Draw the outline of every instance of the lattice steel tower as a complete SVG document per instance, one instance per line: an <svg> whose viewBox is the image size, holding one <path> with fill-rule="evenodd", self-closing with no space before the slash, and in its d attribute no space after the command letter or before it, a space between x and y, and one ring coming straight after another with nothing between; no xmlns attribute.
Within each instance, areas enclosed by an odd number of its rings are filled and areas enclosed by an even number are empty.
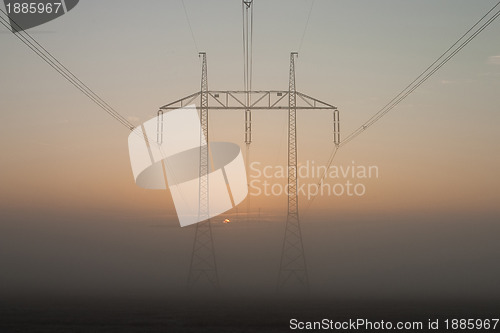
<svg viewBox="0 0 500 333"><path fill-rule="evenodd" d="M200 121L201 125L200 140L200 159L199 182L199 209L198 213L200 222L196 224L195 237L188 280L188 286L191 291L197 285L208 284L216 289L219 289L219 284L212 232L211 227L211 222L209 218L209 174L211 170L210 165L208 122L208 89L207 68L206 53L203 52L199 54L202 58L202 72L200 98Z"/></svg>
<svg viewBox="0 0 500 333"><path fill-rule="evenodd" d="M298 197L297 188L298 184L297 171L297 143L296 120L296 99L297 97L295 83L295 57L299 55L294 51L290 55L289 86L288 98L289 102L288 115L288 208L284 239L278 281L278 290L282 290L287 286L293 287L297 285L305 290L309 290L309 284L307 267L304 252L298 208Z"/></svg>
<svg viewBox="0 0 500 333"><path fill-rule="evenodd" d="M206 56L203 52L202 79L201 90L190 95L162 106L160 110L165 111L178 109L188 105L198 98L201 100L200 115L203 131L208 143L208 110L230 110L243 112L256 111L288 110L288 210L279 273L278 286L279 290L299 285L303 290L308 290L309 284L299 219L298 204L297 144L296 117L297 110L326 110L333 111L334 129L334 144L338 145L340 139L339 126L339 113L337 107L297 91L295 85L295 59L298 53L294 52L290 54L289 86L288 90L245 90L241 91L233 90L225 91L221 90L209 91L207 81ZM219 286L210 221L208 220L197 224L189 277L189 285L193 286L203 278L217 288ZM200 157L203 162L200 171L200 191L204 188L208 191L208 180L204 181L206 174L203 170L210 170L209 150L207 146L205 150L200 151ZM205 197L200 192L200 214L202 214L204 205L208 206L208 198L201 200Z"/></svg>

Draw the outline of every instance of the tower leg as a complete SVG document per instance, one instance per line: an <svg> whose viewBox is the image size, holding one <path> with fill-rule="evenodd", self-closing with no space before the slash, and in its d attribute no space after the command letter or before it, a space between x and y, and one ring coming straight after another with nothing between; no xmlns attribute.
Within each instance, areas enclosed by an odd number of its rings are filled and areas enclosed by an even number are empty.
<svg viewBox="0 0 500 333"><path fill-rule="evenodd" d="M211 226L211 220L207 220L196 224L195 238L192 255L188 281L188 287L190 291L201 289L202 291L219 290L219 282L215 256Z"/></svg>

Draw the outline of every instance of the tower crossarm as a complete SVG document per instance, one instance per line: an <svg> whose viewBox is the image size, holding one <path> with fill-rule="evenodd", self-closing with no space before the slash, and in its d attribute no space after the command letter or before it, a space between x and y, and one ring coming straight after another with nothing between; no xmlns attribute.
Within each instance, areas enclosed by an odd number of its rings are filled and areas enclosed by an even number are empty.
<svg viewBox="0 0 500 333"><path fill-rule="evenodd" d="M229 91L208 91L208 110L288 110L289 106L289 90L270 90L242 91L233 90ZM338 108L318 99L296 91L296 110L335 110ZM160 107L161 110L173 110L187 106L200 97L201 91L200 91ZM247 93L251 95L252 105L246 106L246 99Z"/></svg>

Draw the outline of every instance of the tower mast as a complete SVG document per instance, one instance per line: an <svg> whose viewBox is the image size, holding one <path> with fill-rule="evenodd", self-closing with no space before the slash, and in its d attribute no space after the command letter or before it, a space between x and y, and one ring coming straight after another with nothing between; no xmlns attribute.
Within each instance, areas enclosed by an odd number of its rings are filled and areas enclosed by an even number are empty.
<svg viewBox="0 0 500 333"><path fill-rule="evenodd" d="M296 119L296 103L297 94L295 84L295 59L299 54L293 51L290 55L289 85L288 98L289 96L288 115L288 208L284 240L281 259L278 283L278 290L283 290L288 286L293 286L298 285L307 291L309 287L308 275L303 246L298 209L298 196L297 189L298 185L297 164L297 142Z"/></svg>
<svg viewBox="0 0 500 333"><path fill-rule="evenodd" d="M208 89L207 66L206 53L201 51L199 55L202 59L202 71L200 101L200 121L201 125L200 140L200 159L199 182L199 209L198 213L200 222L196 224L195 236L188 280L188 287L191 291L199 284L208 284L216 290L219 290L219 283L211 225L211 221L209 218L209 183L210 163L209 152L208 113Z"/></svg>

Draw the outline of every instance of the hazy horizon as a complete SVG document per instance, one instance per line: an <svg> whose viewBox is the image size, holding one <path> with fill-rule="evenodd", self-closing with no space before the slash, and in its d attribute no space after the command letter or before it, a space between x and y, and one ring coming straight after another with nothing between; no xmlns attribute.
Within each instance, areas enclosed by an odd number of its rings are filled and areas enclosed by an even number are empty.
<svg viewBox="0 0 500 333"><path fill-rule="evenodd" d="M497 42L500 22L495 22L381 121L340 150L333 164L337 166L377 165L380 177L364 180L365 196L319 196L310 204L305 196L298 197L312 293L316 295L351 298L368 297L500 298L498 258L500 254L500 185L499 130L500 46ZM0 115L3 125L0 143L0 294L109 295L155 295L182 294L186 284L195 229L179 227L170 192L140 189L134 182L127 149L128 132L56 73L3 27L0 34ZM29 32L75 74L136 126L155 116L160 106L200 90L200 64L196 51L207 51L209 88L215 90L242 90L241 3L236 1L185 1L198 49L194 45L180 1L116 1L82 1L72 11ZM337 106L341 112L341 130L344 138L389 101L452 44L497 2L493 1L315 1L296 63L296 90ZM271 294L275 291L286 218L286 195L256 197L212 221L220 283L225 293ZM288 90L289 52L298 50L311 1L255 1L254 20L253 90ZM286 111L257 111L253 113L254 132L249 159L271 166L286 166ZM298 111L298 162L326 165L332 148L332 114L324 111ZM210 113L210 140L238 143L245 154L243 111L215 111ZM285 184L285 178L271 177L272 183ZM315 185L318 176L301 180ZM226 216L234 220L229 224L221 224ZM251 221L246 222L247 208Z"/></svg>

